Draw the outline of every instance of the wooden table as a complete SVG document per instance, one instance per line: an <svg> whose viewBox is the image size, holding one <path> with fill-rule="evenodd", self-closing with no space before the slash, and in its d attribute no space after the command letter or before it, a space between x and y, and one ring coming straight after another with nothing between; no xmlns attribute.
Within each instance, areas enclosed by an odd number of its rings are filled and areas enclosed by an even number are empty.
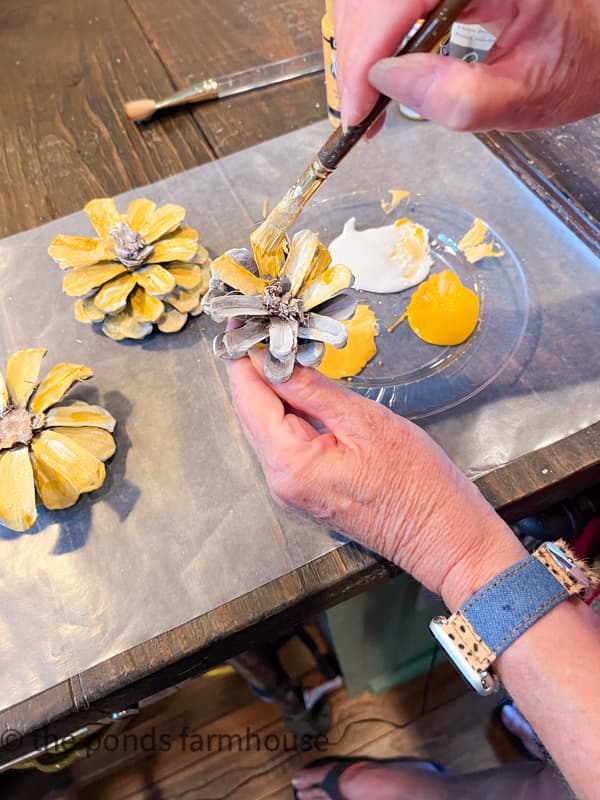
<svg viewBox="0 0 600 800"><path fill-rule="evenodd" d="M141 128L129 123L121 112L122 101L142 96L161 97L208 75L221 74L319 48L321 0L218 0L180 0L175 4L152 0L4 0L0 13L0 168L5 177L0 195L0 237L18 232L79 209L93 196L112 195L173 174L323 118L327 111L321 74L248 95L176 112ZM209 613L128 651L0 714L0 729L11 728L26 733L53 721L55 732L72 730L80 722L99 718L199 672L257 642L270 640L307 616L354 594L394 573L394 568L350 544ZM505 136L493 133L482 139L591 246L598 247L600 169L595 155L600 127L598 118L561 131ZM519 519L590 485L600 477L600 423L544 449L530 454L476 481L482 492L507 520Z"/></svg>

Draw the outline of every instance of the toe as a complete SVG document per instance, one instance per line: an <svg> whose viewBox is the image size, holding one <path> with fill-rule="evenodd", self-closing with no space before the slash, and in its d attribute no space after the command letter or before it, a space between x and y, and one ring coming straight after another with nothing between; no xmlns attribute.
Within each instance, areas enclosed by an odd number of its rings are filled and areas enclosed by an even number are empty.
<svg viewBox="0 0 600 800"><path fill-rule="evenodd" d="M333 762L320 766L307 768L300 770L292 780L292 784L295 789L304 789L317 786L323 781L327 774L332 768Z"/></svg>
<svg viewBox="0 0 600 800"><path fill-rule="evenodd" d="M296 795L299 800L330 800L327 794L322 790L318 788L313 787L301 790L297 790Z"/></svg>

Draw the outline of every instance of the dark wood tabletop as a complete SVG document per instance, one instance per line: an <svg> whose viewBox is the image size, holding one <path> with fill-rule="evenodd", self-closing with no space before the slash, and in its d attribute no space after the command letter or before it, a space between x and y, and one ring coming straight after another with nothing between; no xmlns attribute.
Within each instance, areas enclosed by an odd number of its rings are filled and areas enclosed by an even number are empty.
<svg viewBox="0 0 600 800"><path fill-rule="evenodd" d="M327 114L322 74L230 99L176 111L141 127L133 124L122 115L122 101L145 96L159 98L206 76L223 74L320 48L321 0L212 0L179 0L174 4L155 0L4 0L0 8L0 168L3 178L0 194L0 236L6 236L80 209L93 196L111 196L176 173L322 119ZM228 604L142 644L0 714L0 729L12 728L25 733L52 722L57 732L70 730L81 721L96 719L193 675L259 641L271 639L310 614L338 602L395 573L394 568L353 545L347 545ZM598 247L600 165L597 157L600 123L595 118L557 131L513 135L489 134L482 139L591 247ZM517 520L596 482L600 475L600 423L543 449L529 454L477 480L480 490L507 520Z"/></svg>

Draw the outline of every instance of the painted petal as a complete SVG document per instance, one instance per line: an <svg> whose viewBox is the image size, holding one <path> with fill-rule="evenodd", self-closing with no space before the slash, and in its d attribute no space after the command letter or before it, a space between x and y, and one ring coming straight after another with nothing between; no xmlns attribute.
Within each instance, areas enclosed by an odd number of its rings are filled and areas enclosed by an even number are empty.
<svg viewBox="0 0 600 800"><path fill-rule="evenodd" d="M123 309L127 303L127 299L136 284L136 280L130 272L120 275L106 283L99 289L94 298L95 305L102 311L107 314L113 314Z"/></svg>
<svg viewBox="0 0 600 800"><path fill-rule="evenodd" d="M125 220L130 227L137 232L139 232L146 227L152 215L156 208L156 204L149 200L141 198L131 201L129 204Z"/></svg>
<svg viewBox="0 0 600 800"><path fill-rule="evenodd" d="M188 261L193 258L198 248L197 237L197 232L189 228L183 228L174 235L157 242L154 246L154 251L151 257L152 262L163 263L174 261Z"/></svg>
<svg viewBox="0 0 600 800"><path fill-rule="evenodd" d="M54 432L66 437L85 449L102 461L105 461L111 457L116 450L116 444L112 435L107 431L103 429L95 427L84 427L74 428L62 427L49 429Z"/></svg>
<svg viewBox="0 0 600 800"><path fill-rule="evenodd" d="M282 360L275 358L272 353L268 350L264 368L264 373L268 380L274 383L279 383L287 381L291 376L294 368L295 358L295 354L291 353Z"/></svg>
<svg viewBox="0 0 600 800"><path fill-rule="evenodd" d="M122 264L113 262L107 262L85 267L80 267L69 272L64 276L63 283L63 291L70 296L80 297L85 295L92 290L97 288L113 278L127 271Z"/></svg>
<svg viewBox="0 0 600 800"><path fill-rule="evenodd" d="M232 293L214 298L211 303L211 310L215 315L221 319L238 316L266 316L267 312L261 297L255 296L245 296Z"/></svg>
<svg viewBox="0 0 600 800"><path fill-rule="evenodd" d="M48 250L49 255L64 269L93 265L101 261L110 260L115 258L114 242L93 238L59 235L52 242Z"/></svg>
<svg viewBox="0 0 600 800"><path fill-rule="evenodd" d="M347 320L352 318L356 311L357 305L357 301L353 298L346 294L342 294L330 299L314 309L316 313L330 317L337 320Z"/></svg>
<svg viewBox="0 0 600 800"><path fill-rule="evenodd" d="M93 491L101 486L105 478L105 468L103 463L94 455L74 441L58 432L46 430L32 441L31 448L35 461L48 478L53 472L65 483L70 485L76 494ZM45 492L47 486L40 487ZM44 498L40 490L40 495Z"/></svg>
<svg viewBox="0 0 600 800"><path fill-rule="evenodd" d="M164 333L174 333L181 330L187 320L187 314L182 314L174 308L166 307L165 311L157 321L157 325L160 331Z"/></svg>
<svg viewBox="0 0 600 800"><path fill-rule="evenodd" d="M47 351L43 348L22 350L10 356L7 361L6 384L10 398L15 405L26 405L38 382L41 361Z"/></svg>
<svg viewBox="0 0 600 800"><path fill-rule="evenodd" d="M200 303L200 291L199 289L189 292L177 288L163 299L172 306L181 313L188 313Z"/></svg>
<svg viewBox="0 0 600 800"><path fill-rule="evenodd" d="M260 320L255 319L247 321L244 325L226 332L223 338L223 342L228 354L232 358L236 358L245 355L249 349L258 343L265 340L269 334L269 327L266 320Z"/></svg>
<svg viewBox="0 0 600 800"><path fill-rule="evenodd" d="M84 210L98 234L101 238L106 239L109 237L109 230L121 221L121 216L116 207L115 201L111 198L97 198L88 202L84 208Z"/></svg>
<svg viewBox="0 0 600 800"><path fill-rule="evenodd" d="M90 324L94 322L98 322L104 320L104 313L95 305L94 300L95 295L85 298L81 298L76 301L74 307L74 316L78 321L86 324Z"/></svg>
<svg viewBox="0 0 600 800"><path fill-rule="evenodd" d="M0 454L0 524L16 531L24 531L30 528L35 522L37 518L33 472L29 457L29 453L27 447L19 447Z"/></svg>
<svg viewBox="0 0 600 800"><path fill-rule="evenodd" d="M139 232L147 243L152 243L169 233L175 230L182 222L185 216L185 210L182 206L174 204L168 204L155 210L148 221L139 231Z"/></svg>
<svg viewBox="0 0 600 800"><path fill-rule="evenodd" d="M224 255L229 257L254 275L258 277L259 273L258 267L255 260L252 252L247 248L232 248L234 249L227 250Z"/></svg>
<svg viewBox="0 0 600 800"><path fill-rule="evenodd" d="M143 338L152 332L153 326L151 322L145 322L138 320L128 308L118 314L105 316L102 328L103 333L114 340L119 341L125 339L133 339L138 340Z"/></svg>
<svg viewBox="0 0 600 800"><path fill-rule="evenodd" d="M214 260L211 264L211 270L213 274L221 279L226 285L230 286L246 295L263 295L269 281L257 277L228 256L224 255Z"/></svg>
<svg viewBox="0 0 600 800"><path fill-rule="evenodd" d="M175 279L170 272L158 264L154 264L135 271L135 276L137 283L150 295L159 297L163 297L170 293L175 287Z"/></svg>
<svg viewBox="0 0 600 800"><path fill-rule="evenodd" d="M319 241L319 246L312 265L311 271L308 277L308 280L312 280L320 277L330 265L333 260L327 247L320 242Z"/></svg>
<svg viewBox="0 0 600 800"><path fill-rule="evenodd" d="M300 326L298 330L298 337L324 342L338 348L344 347L347 343L348 333L347 329L342 323L327 316L323 316L315 313L307 314L307 321L305 326Z"/></svg>
<svg viewBox="0 0 600 800"><path fill-rule="evenodd" d="M203 273L208 271L202 269L198 264L187 263L189 264L169 264L169 271L175 279L177 285L187 291L191 291L199 287L203 281Z"/></svg>
<svg viewBox="0 0 600 800"><path fill-rule="evenodd" d="M203 309L202 302L199 302L197 306L190 310L189 315L189 316L194 317L196 317L203 313Z"/></svg>
<svg viewBox="0 0 600 800"><path fill-rule="evenodd" d="M154 323L164 313L164 305L161 300L148 294L144 289L138 286L134 291L131 297L131 310L134 318L139 322Z"/></svg>
<svg viewBox="0 0 600 800"><path fill-rule="evenodd" d="M41 459L37 457L33 449L30 454L30 458L37 492L44 506L49 509L62 509L67 508L75 504L79 497L79 493L71 483L44 463Z"/></svg>
<svg viewBox="0 0 600 800"><path fill-rule="evenodd" d="M32 412L36 414L43 413L51 406L60 401L75 381L83 381L93 376L92 370L85 366L69 363L61 363L54 366L50 371L35 393L30 406Z"/></svg>
<svg viewBox="0 0 600 800"><path fill-rule="evenodd" d="M193 261L198 264L205 267L209 267L210 265L211 258L207 249L207 248L200 244L198 244L196 253Z"/></svg>
<svg viewBox="0 0 600 800"><path fill-rule="evenodd" d="M98 427L111 432L115 429L116 421L107 410L97 405L92 405L82 401L75 401L71 403L51 408L46 415L45 428L58 427Z"/></svg>
<svg viewBox="0 0 600 800"><path fill-rule="evenodd" d="M1 415L9 400L8 391L3 375L0 372L0 415Z"/></svg>
<svg viewBox="0 0 600 800"><path fill-rule="evenodd" d="M298 345L296 356L296 361L303 366L308 367L317 367L321 362L325 353L325 347L324 343L316 341L310 341Z"/></svg>
<svg viewBox="0 0 600 800"><path fill-rule="evenodd" d="M317 278L309 280L300 292L299 297L304 301L304 309L307 311L319 305L335 295L348 288L352 285L354 278L353 274L349 268L343 265L335 265L328 268Z"/></svg>
<svg viewBox="0 0 600 800"><path fill-rule="evenodd" d="M320 244L317 236L309 230L302 230L295 234L291 242L290 251L286 260L281 274L290 278L291 282L291 296L297 296L307 276L311 270L314 259L318 253L319 245Z"/></svg>
<svg viewBox="0 0 600 800"><path fill-rule="evenodd" d="M296 337L298 328L298 322L272 317L269 322L269 351L278 359L285 359L295 348L297 341Z"/></svg>
<svg viewBox="0 0 600 800"><path fill-rule="evenodd" d="M254 258L258 266L260 276L264 278L272 279L278 276L282 267L285 256L289 249L289 240L285 234L276 236L276 242L274 247L270 247L270 242L265 247L262 229L268 221L265 221L258 229L252 232L250 239Z"/></svg>

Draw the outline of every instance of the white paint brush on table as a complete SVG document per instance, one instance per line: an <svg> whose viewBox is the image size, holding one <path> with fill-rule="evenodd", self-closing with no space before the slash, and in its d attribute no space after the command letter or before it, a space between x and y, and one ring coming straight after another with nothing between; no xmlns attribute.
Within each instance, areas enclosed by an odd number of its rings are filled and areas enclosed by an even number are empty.
<svg viewBox="0 0 600 800"><path fill-rule="evenodd" d="M315 73L324 70L322 50L317 50L311 52L234 73L218 78L208 78L186 89L181 90L168 97L158 101L147 98L126 102L123 107L126 115L131 121L140 122L148 120L155 112L189 103L202 102L226 97L250 91Z"/></svg>

